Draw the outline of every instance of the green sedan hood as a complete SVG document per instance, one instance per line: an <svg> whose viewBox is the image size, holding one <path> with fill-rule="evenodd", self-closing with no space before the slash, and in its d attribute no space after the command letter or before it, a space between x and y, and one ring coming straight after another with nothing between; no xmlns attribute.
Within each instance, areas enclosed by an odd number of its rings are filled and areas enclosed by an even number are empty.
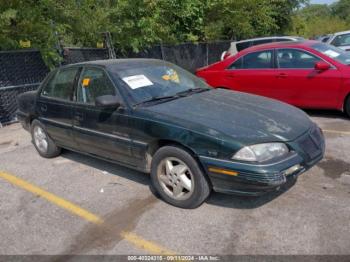
<svg viewBox="0 0 350 262"><path fill-rule="evenodd" d="M302 111L294 107L278 101L260 96L220 89L215 89L165 102L143 108L153 118L197 132L202 133L222 139L229 137L242 143L251 144L272 141L289 141L293 140L304 133L311 127L312 123L306 114Z"/></svg>

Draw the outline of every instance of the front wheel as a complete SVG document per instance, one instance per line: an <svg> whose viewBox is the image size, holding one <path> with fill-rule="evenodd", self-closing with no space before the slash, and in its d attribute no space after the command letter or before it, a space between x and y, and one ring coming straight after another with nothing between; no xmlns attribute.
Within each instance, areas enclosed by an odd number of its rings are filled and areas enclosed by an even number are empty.
<svg viewBox="0 0 350 262"><path fill-rule="evenodd" d="M183 208L195 208L201 205L210 194L210 187L208 181L197 162L187 151L175 146L164 146L157 151L153 157L151 168L151 177L153 186L162 198L167 202L175 206Z"/></svg>
<svg viewBox="0 0 350 262"><path fill-rule="evenodd" d="M38 120L34 120L31 125L31 133L33 142L36 149L41 156L46 158L50 158L55 157L59 155L61 151L61 148L57 146L56 145L53 140L49 137L45 130L44 126Z"/></svg>

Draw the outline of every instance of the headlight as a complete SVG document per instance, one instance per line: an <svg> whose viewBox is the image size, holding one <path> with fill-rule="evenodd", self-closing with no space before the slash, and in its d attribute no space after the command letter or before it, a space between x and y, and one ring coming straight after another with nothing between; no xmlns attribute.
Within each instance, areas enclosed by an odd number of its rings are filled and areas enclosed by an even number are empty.
<svg viewBox="0 0 350 262"><path fill-rule="evenodd" d="M266 143L262 144L258 144L244 147L237 152L237 153L231 158L235 160L252 161L261 162L286 155L289 151L288 147L285 144L281 143Z"/></svg>

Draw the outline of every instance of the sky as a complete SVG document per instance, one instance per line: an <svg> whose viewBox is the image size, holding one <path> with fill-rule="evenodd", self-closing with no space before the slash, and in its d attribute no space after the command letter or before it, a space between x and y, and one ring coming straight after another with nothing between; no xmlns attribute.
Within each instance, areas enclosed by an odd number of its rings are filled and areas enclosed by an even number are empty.
<svg viewBox="0 0 350 262"><path fill-rule="evenodd" d="M336 0L311 0L310 3L315 4L330 4L336 2Z"/></svg>

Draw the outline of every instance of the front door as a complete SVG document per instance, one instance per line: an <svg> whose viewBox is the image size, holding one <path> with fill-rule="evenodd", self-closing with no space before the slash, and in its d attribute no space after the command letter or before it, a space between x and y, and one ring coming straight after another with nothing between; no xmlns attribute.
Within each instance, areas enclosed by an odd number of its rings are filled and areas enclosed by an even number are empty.
<svg viewBox="0 0 350 262"><path fill-rule="evenodd" d="M278 49L276 52L276 57L278 68L276 74L276 81L281 89L285 90L284 101L297 106L306 108L310 107L315 108L332 108L336 104L341 84L341 73L332 65L330 69L323 71L317 71L314 67L316 62L323 61L322 59L311 53L300 49Z"/></svg>
<svg viewBox="0 0 350 262"><path fill-rule="evenodd" d="M76 146L72 134L72 125L73 127L72 112L74 84L77 82L79 67L72 67L74 68L61 69L52 75L45 86L43 87L38 100L38 109L39 119L45 126L48 134L55 142L58 145L70 148L75 148Z"/></svg>
<svg viewBox="0 0 350 262"><path fill-rule="evenodd" d="M131 149L132 142L129 136L127 109L123 106L117 109L103 109L95 106L95 99L100 96L105 95L114 95L118 97L119 93L103 68L94 67L85 67L82 72L78 82L76 94L76 104L73 111L74 125L73 129L75 139L82 151L109 159L128 164L132 164L133 160L131 156Z"/></svg>

